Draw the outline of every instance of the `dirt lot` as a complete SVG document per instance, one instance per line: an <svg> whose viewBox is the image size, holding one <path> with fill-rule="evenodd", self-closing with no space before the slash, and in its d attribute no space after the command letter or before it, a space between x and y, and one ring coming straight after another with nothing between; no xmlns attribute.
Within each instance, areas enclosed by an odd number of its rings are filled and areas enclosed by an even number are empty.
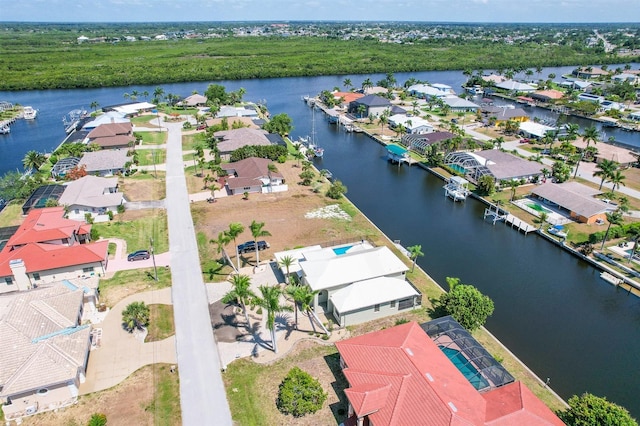
<svg viewBox="0 0 640 426"><path fill-rule="evenodd" d="M138 172L141 175L137 178L120 178L120 190L124 193L127 200L132 201L140 201L159 200L165 198L165 177L166 173L163 171L158 171L156 180L152 171L145 174Z"/></svg>
<svg viewBox="0 0 640 426"><path fill-rule="evenodd" d="M271 236L260 238L270 243L271 248L260 252L260 260L272 259L275 252L302 246L344 239L356 240L369 237L373 234L366 220L362 215L358 215L352 220L347 220L332 218L318 218L306 219L305 214L328 205L339 204L339 201L330 199L322 195L330 184L326 181L322 182L322 194L313 193L312 187L298 185L301 168L297 167L295 161L284 164L277 164L279 172L284 175L289 191L280 193L264 194L251 193L248 200L244 200L242 195L219 198L216 203L197 202L192 205L192 214L197 232L203 232L207 237L207 241L217 237L218 233L228 229L230 223L238 222L244 225L245 231L236 240L237 244L253 240L249 227L253 220L266 223L263 229L271 232ZM240 255L244 264L255 264L255 253ZM235 262L235 252L232 242L227 249ZM356 211L349 205L343 208Z"/></svg>

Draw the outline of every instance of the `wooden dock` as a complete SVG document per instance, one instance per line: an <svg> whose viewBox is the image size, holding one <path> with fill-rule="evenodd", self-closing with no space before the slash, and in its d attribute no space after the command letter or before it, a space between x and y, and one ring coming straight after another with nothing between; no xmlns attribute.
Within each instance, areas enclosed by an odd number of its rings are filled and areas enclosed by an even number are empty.
<svg viewBox="0 0 640 426"><path fill-rule="evenodd" d="M489 208L485 209L483 219L490 217L494 225L499 221L504 221L505 225L510 225L512 229L516 229L526 235L530 232L535 232L538 228L528 223L505 211L501 211L496 205L495 210L490 206Z"/></svg>

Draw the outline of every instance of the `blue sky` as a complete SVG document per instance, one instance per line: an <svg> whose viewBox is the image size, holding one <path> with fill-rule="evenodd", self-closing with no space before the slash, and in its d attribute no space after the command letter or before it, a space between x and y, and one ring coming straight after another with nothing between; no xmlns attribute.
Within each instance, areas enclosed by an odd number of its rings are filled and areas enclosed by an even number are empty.
<svg viewBox="0 0 640 426"><path fill-rule="evenodd" d="M506 22L640 22L640 0L634 0L20 0L0 0L0 21L55 22L137 22L188 21L269 21L302 20L386 21Z"/></svg>

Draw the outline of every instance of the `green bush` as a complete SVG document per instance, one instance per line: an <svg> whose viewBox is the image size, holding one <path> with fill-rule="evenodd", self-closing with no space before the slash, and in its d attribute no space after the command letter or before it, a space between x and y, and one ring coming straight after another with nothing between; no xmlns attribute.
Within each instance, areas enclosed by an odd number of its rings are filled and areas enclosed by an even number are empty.
<svg viewBox="0 0 640 426"><path fill-rule="evenodd" d="M105 414L100 413L96 413L91 416L91 417L88 423L87 422L87 426L105 426L107 423L107 418Z"/></svg>
<svg viewBox="0 0 640 426"><path fill-rule="evenodd" d="M561 420L569 426L607 425L608 426L637 426L638 424L625 408L609 401L605 398L598 397L588 393L579 396L573 395L568 401L569 409L557 413Z"/></svg>
<svg viewBox="0 0 640 426"><path fill-rule="evenodd" d="M314 413L321 409L327 397L327 393L324 392L318 380L313 378L309 374L297 367L293 367L289 372L280 385L276 404L279 410L284 414L289 414L295 417L301 417L307 414Z"/></svg>

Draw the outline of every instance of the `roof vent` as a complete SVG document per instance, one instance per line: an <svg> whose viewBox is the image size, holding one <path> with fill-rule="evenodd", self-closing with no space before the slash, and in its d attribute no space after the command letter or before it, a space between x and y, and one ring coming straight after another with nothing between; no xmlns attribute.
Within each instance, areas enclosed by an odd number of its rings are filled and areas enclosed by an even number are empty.
<svg viewBox="0 0 640 426"><path fill-rule="evenodd" d="M425 373L426 376L430 382L433 382L434 381L433 377L429 374L431 373Z"/></svg>
<svg viewBox="0 0 640 426"><path fill-rule="evenodd" d="M406 351L408 355L412 356L414 355L411 349L409 348L405 348L405 352Z"/></svg>
<svg viewBox="0 0 640 426"><path fill-rule="evenodd" d="M456 407L452 402L448 402L448 405L454 413L457 412L457 408Z"/></svg>

